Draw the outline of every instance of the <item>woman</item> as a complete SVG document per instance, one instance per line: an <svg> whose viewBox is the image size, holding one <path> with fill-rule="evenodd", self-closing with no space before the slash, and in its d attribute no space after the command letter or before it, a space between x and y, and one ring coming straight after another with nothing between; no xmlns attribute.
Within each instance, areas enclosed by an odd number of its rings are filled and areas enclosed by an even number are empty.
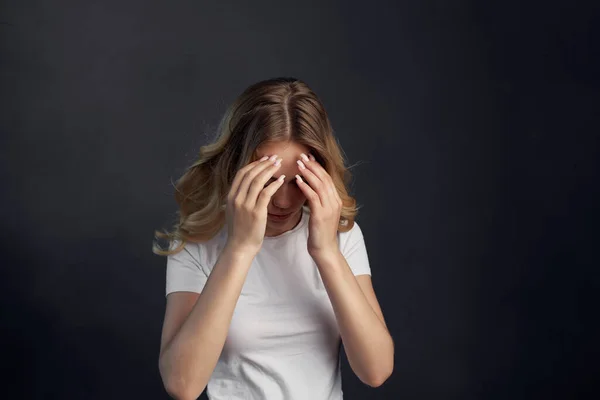
<svg viewBox="0 0 600 400"><path fill-rule="evenodd" d="M167 392L177 399L196 399L206 387L209 399L313 399L342 399L339 349L342 342L352 369L361 381L373 387L381 385L393 371L393 344L371 283L370 268L362 232L354 219L357 212L355 200L347 193L348 172L322 103L305 83L292 78L279 78L256 83L248 88L230 107L221 123L216 142L202 147L199 158L176 183L176 196L179 206L179 222L170 233L157 233L157 237L169 239L169 250L162 250L155 242L154 253L168 255L166 279L167 302L160 348L159 369Z"/></svg>

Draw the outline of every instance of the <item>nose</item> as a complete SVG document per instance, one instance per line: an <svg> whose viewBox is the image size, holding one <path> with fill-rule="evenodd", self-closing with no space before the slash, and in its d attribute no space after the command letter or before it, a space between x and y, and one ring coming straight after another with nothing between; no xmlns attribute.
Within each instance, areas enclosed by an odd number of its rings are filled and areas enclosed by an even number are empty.
<svg viewBox="0 0 600 400"><path fill-rule="evenodd" d="M281 209L285 209L289 208L292 204L289 191L285 184L278 189L271 199L274 206Z"/></svg>

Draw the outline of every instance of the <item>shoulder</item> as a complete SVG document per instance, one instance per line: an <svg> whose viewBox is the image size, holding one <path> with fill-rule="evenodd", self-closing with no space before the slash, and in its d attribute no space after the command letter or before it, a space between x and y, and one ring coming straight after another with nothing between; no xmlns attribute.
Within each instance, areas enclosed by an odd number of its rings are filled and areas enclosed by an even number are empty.
<svg viewBox="0 0 600 400"><path fill-rule="evenodd" d="M358 223L354 222L353 227L346 232L339 232L339 244L341 253L346 259L350 268L355 276L360 275L371 275L370 262L369 264L368 253L362 231Z"/></svg>
<svg viewBox="0 0 600 400"><path fill-rule="evenodd" d="M338 232L340 238L343 238L347 240L347 239L359 236L363 236L362 230L359 225L357 221L354 221L352 226L348 231L344 232Z"/></svg>
<svg viewBox="0 0 600 400"><path fill-rule="evenodd" d="M344 254L357 244L364 243L364 238L362 230L359 225L355 220L352 227L352 228L345 232L338 232L338 237L340 248Z"/></svg>
<svg viewBox="0 0 600 400"><path fill-rule="evenodd" d="M186 241L181 250L168 256L169 260L185 260L190 261L199 266L211 269L219 255L224 244L225 239L221 231L214 237L207 241L202 242ZM175 249L181 246L181 241L176 241L171 244L171 249Z"/></svg>
<svg viewBox="0 0 600 400"><path fill-rule="evenodd" d="M167 265L171 266L179 263L192 264L198 267L202 264L200 254L201 254L200 247L198 243L190 242L186 242L182 244L182 240L174 240L169 247L169 251L175 251L167 256Z"/></svg>

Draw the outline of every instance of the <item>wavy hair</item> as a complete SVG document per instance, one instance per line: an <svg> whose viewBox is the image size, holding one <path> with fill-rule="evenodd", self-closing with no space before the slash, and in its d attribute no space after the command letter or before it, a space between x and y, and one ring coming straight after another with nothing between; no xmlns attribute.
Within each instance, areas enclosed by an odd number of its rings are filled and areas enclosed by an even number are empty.
<svg viewBox="0 0 600 400"><path fill-rule="evenodd" d="M233 103L227 110L218 127L216 141L200 147L199 156L175 183L175 198L179 208L177 212L178 219L171 231L155 232L153 252L159 255L168 255L180 251L187 242L204 242L215 236L225 224L225 204L230 187L238 170L257 159L257 147L270 142L292 141L306 146L331 177L343 203L338 231L345 232L352 228L358 209L355 199L348 194L348 186L351 181L351 174L345 165L342 149L334 135L329 119L322 103L306 83L294 78L281 77L262 81L249 86ZM158 243L159 238L170 241L167 249L161 248Z"/></svg>

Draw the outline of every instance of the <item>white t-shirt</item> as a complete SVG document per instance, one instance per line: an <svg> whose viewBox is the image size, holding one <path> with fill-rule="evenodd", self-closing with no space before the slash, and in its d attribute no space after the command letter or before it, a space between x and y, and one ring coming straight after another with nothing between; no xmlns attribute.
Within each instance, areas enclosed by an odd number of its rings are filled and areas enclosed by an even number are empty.
<svg viewBox="0 0 600 400"><path fill-rule="evenodd" d="M207 386L207 395L211 400L232 399L304 400L341 400L343 396L341 385L340 356L341 340L336 318L331 303L317 267L307 250L309 211L304 210L298 226L276 237L265 237L261 249L253 261L236 305L223 350ZM225 226L215 237L205 243L187 243L181 252L167 257L166 292L186 291L200 293L226 242L227 230ZM356 222L350 231L338 234L340 250L345 257L354 275L371 274L366 248L361 230Z"/></svg>

